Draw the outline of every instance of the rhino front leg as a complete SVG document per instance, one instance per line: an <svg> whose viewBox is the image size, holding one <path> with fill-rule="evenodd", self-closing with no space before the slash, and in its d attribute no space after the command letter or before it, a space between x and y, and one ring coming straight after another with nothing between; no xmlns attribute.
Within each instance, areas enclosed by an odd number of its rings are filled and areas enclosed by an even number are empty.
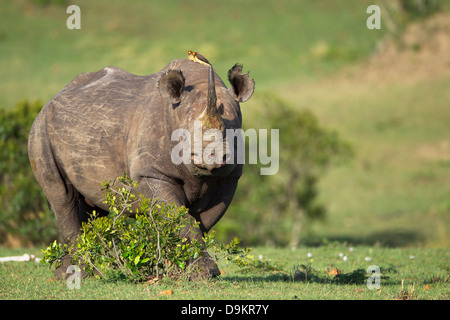
<svg viewBox="0 0 450 320"><path fill-rule="evenodd" d="M150 178L144 178L139 181L139 193L141 193L148 198L157 198L160 202L164 202L168 204L174 203L177 206L186 206L187 200L181 186L162 180ZM199 271L197 275L198 278L208 278L220 275L220 271L217 265L205 250L203 257L195 261L195 267L197 267ZM180 237L190 240L196 239L198 241L203 244L202 236L203 234L201 226L197 227L194 227L189 223L181 232ZM193 222L197 221L190 213L188 216L188 222Z"/></svg>
<svg viewBox="0 0 450 320"><path fill-rule="evenodd" d="M235 192L237 185L237 179L232 178L227 182L225 183L223 187L217 191L211 199L209 207L204 210L197 218L200 223L200 235L208 231L218 222L225 212L230 204ZM208 274L213 277L221 274L217 265L206 251L205 254L198 263L204 266L205 271L199 276L208 276Z"/></svg>
<svg viewBox="0 0 450 320"><path fill-rule="evenodd" d="M163 202L169 204L173 203L177 206L186 206L187 200L184 193L183 189L179 185L169 182L165 180L153 178L142 178L139 182L138 193L142 194L147 198L158 199L159 202ZM196 228L192 227L189 223L181 232L181 237L184 238L184 237L190 240L195 239L202 242L202 234L200 228ZM188 222L195 222L195 218L188 214Z"/></svg>

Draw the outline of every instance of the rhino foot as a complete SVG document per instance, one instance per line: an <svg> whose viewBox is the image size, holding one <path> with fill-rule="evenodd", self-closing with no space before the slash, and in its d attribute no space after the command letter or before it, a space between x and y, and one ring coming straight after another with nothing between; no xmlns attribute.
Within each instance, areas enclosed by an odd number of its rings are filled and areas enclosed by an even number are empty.
<svg viewBox="0 0 450 320"><path fill-rule="evenodd" d="M197 259L190 263L194 271L189 279L196 280L203 279L214 278L220 275L221 273L217 265L208 253L205 253L201 258Z"/></svg>
<svg viewBox="0 0 450 320"><path fill-rule="evenodd" d="M74 270L67 270L71 265L75 265L74 263L71 255L67 255L62 258L62 262L61 266L55 269L54 273L56 280L65 280L70 276L74 274ZM88 274L83 270L83 266L77 265L81 271L80 270L80 274L81 278L85 278Z"/></svg>

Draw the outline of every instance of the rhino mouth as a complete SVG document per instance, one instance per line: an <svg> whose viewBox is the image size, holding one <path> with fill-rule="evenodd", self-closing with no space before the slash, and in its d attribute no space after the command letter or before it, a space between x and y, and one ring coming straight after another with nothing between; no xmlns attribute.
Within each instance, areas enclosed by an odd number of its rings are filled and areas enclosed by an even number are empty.
<svg viewBox="0 0 450 320"><path fill-rule="evenodd" d="M218 169L223 167L226 166L230 159L230 155L231 154L227 153L223 155L216 154L212 152L208 154L206 159L202 159L202 157L196 153L191 153L191 164L192 164L198 168L201 169L209 171L213 171L214 169Z"/></svg>

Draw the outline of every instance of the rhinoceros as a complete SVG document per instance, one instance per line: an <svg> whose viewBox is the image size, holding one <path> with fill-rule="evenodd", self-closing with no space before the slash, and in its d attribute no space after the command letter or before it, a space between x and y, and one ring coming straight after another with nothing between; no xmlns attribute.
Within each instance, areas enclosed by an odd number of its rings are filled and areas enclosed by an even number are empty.
<svg viewBox="0 0 450 320"><path fill-rule="evenodd" d="M63 242L71 244L81 232L81 222L84 212L108 212L100 186L103 181L109 181L125 174L139 184L137 192L147 197L156 197L161 201L187 207L189 211L189 218L200 222L197 230L190 230L187 239L201 239L201 235L211 229L224 214L233 198L243 166L230 158L230 149L225 150L223 158L207 162L198 160L198 154L192 151L191 158L197 161L174 163L171 152L179 141L171 141L173 131L181 128L194 135L194 122L201 123L202 132L212 129L221 131L225 140L227 129L240 129L242 120L239 102L246 102L253 95L255 83L248 73L242 74L242 65L236 64L228 71L229 89L212 68L186 59L179 59L171 62L159 72L143 76L134 75L120 68L109 66L98 71L80 74L45 105L34 121L29 135L28 152L33 173L46 195L50 208L55 214L57 226ZM207 277L221 274L216 263L206 254L200 273ZM71 260L66 259L55 272L56 278L63 278ZM210 157L216 156L212 151Z"/></svg>

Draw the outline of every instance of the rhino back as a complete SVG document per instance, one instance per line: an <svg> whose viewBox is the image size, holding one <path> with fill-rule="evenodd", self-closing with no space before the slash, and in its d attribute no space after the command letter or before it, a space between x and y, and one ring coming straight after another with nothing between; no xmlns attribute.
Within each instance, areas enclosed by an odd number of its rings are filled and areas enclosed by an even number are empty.
<svg viewBox="0 0 450 320"><path fill-rule="evenodd" d="M59 165L75 188L83 194L92 197L92 201L97 202L101 200L101 195L98 191L100 182L113 179L128 171L128 157L130 145L139 138L137 136L144 112L147 122L157 118L158 108L152 108L151 99L158 99L154 75L144 76L137 76L115 67L107 67L97 72L80 74L45 106L43 110L47 119L47 133L51 143L54 156Z"/></svg>

